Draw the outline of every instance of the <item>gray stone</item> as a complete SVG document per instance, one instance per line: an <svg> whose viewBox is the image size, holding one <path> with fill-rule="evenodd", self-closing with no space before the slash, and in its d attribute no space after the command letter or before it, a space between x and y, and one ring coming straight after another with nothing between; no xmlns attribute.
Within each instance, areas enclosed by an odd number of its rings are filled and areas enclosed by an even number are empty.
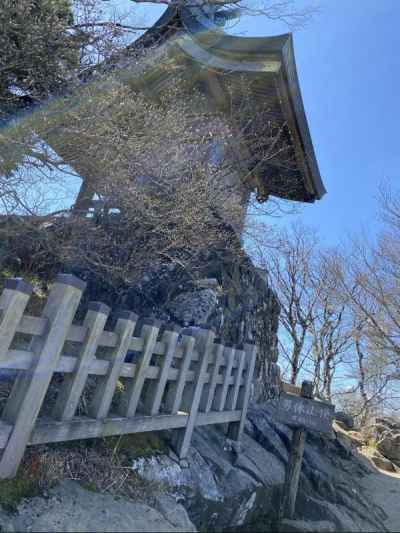
<svg viewBox="0 0 400 533"><path fill-rule="evenodd" d="M396 472L396 469L392 462L388 459L382 455L376 450L375 450L373 454L369 457L374 464L376 466L380 469L389 472Z"/></svg>
<svg viewBox="0 0 400 533"><path fill-rule="evenodd" d="M334 415L335 420L341 423L343 428L343 429L350 430L354 429L355 425L354 422L354 418L349 414L342 411L337 411L339 412L335 412L335 417Z"/></svg>
<svg viewBox="0 0 400 533"><path fill-rule="evenodd" d="M147 505L136 503L122 499L116 499L111 496L87 491L73 481L64 481L61 485L50 491L48 499L37 497L23 503L18 508L18 514L11 523L11 527L2 531L18 531L22 532L33 531L40 533L49 531L60 532L176 532L197 531L188 518L183 507L170 498L168 502L159 498L158 504L160 511L153 509Z"/></svg>
<svg viewBox="0 0 400 533"><path fill-rule="evenodd" d="M201 279L196 281L195 284L198 288L207 289L214 289L218 287L219 283L217 279L213 278L208 278L206 279Z"/></svg>
<svg viewBox="0 0 400 533"><path fill-rule="evenodd" d="M392 418L381 418L376 421L375 431L376 435L377 447L380 453L388 459L400 467L400 422Z"/></svg>
<svg viewBox="0 0 400 533"><path fill-rule="evenodd" d="M183 293L179 295L168 304L168 311L173 315L174 319L186 326L190 325L194 325L206 324L212 313L214 313L218 303L218 297L215 290L209 288L200 290Z"/></svg>

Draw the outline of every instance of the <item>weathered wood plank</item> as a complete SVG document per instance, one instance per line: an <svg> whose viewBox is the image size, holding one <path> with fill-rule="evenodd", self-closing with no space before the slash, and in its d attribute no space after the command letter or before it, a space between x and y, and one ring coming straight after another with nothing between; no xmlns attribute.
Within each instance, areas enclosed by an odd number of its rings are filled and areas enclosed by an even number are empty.
<svg viewBox="0 0 400 533"><path fill-rule="evenodd" d="M0 363L0 369L29 370L34 362L35 357L32 352L21 350L9 350L7 354L7 359ZM77 358L72 356L62 355L54 372L68 374L75 372L78 364ZM91 363L89 371L89 375L100 376L104 376L109 373L110 361L98 359L94 359ZM124 363L121 368L120 377L125 378L133 378L136 370L136 364L128 363ZM156 379L159 377L160 369L156 367L148 367L146 379ZM178 380L179 375L179 370L174 368L169 368L168 379L170 381ZM194 371L188 371L186 381L194 381Z"/></svg>
<svg viewBox="0 0 400 533"><path fill-rule="evenodd" d="M17 327L17 332L26 334L31 335L42 335L44 332L47 324L47 320L40 317L36 317L28 315L23 315Z"/></svg>
<svg viewBox="0 0 400 533"><path fill-rule="evenodd" d="M101 419L107 416L112 401L119 376L127 353L129 349L130 343L137 320L137 315L128 311L123 311L117 321L115 332L118 336L119 340L112 353L108 375L100 379L93 398L89 408L89 414L95 418Z"/></svg>
<svg viewBox="0 0 400 533"><path fill-rule="evenodd" d="M103 330L110 312L110 308L102 303L92 302L88 305L88 310L84 322L84 326L87 332L86 337L81 346L79 355L76 359L74 372L70 374L66 374L57 397L53 412L53 417L58 420L70 420L75 414L78 404L89 374L91 364L95 356L101 334Z"/></svg>
<svg viewBox="0 0 400 533"><path fill-rule="evenodd" d="M60 442L81 439L104 437L119 435L152 431L159 431L172 428L181 428L185 426L188 415L160 415L155 417L147 416L139 416L130 418L114 416L110 416L102 419L95 419L87 417L76 417L70 421L65 422L51 421L38 422L32 434L30 441L31 444L39 444L49 442Z"/></svg>
<svg viewBox="0 0 400 533"><path fill-rule="evenodd" d="M142 329L142 334L144 341L144 348L140 360L136 365L136 372L132 381L127 387L126 392L122 395L120 404L118 410L121 415L129 418L135 416L146 378L148 369L161 324L159 321L153 320L145 320Z"/></svg>
<svg viewBox="0 0 400 533"><path fill-rule="evenodd" d="M300 396L301 394L301 387L299 387L295 385L284 382L281 383L282 387L282 390L287 393L292 394L294 394Z"/></svg>
<svg viewBox="0 0 400 533"><path fill-rule="evenodd" d="M328 434L331 433L334 414L334 406L326 403L299 396L283 393L281 393L278 399L266 402L265 406L272 416L282 423L286 424L292 427L301 427L310 430Z"/></svg>
<svg viewBox="0 0 400 533"><path fill-rule="evenodd" d="M87 417L76 417L70 421L38 421L29 440L29 445L35 445L53 442L61 442L82 439L105 437L170 429L180 429L186 426L189 414L183 414L173 415L141 416L130 418L113 416L102 419L95 419ZM212 425L238 421L241 415L241 411L223 412L198 413L196 426ZM5 444L5 436L11 429L10 425L3 429L0 423L0 450Z"/></svg>
<svg viewBox="0 0 400 533"><path fill-rule="evenodd" d="M3 419L14 426L0 463L0 478L14 477L23 455L31 433L62 350L68 330L73 319L85 285L82 281L70 275L59 275L53 287L43 311L43 318L48 319L48 328L43 336L32 338L31 351L35 354L36 358L30 372L21 374L16 381L3 412Z"/></svg>
<svg viewBox="0 0 400 533"><path fill-rule="evenodd" d="M7 357L7 353L13 339L19 323L23 315L23 313L33 290L31 285L18 278L6 280L3 291L0 298L0 360L5 360Z"/></svg>
<svg viewBox="0 0 400 533"><path fill-rule="evenodd" d="M285 518L293 519L295 512L295 506L298 488L305 445L306 435L306 430L297 428L293 432L291 443L291 449L285 475L285 481L283 491L283 496L281 516Z"/></svg>
<svg viewBox="0 0 400 533"><path fill-rule="evenodd" d="M6 446L9 439L9 437L13 428L13 426L4 422L0 420L0 449L4 449Z"/></svg>

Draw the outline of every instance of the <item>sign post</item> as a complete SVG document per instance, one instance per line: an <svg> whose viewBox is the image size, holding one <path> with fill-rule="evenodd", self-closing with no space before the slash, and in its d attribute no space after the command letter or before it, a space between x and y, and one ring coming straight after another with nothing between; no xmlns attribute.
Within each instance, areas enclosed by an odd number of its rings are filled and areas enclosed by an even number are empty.
<svg viewBox="0 0 400 533"><path fill-rule="evenodd" d="M307 430L316 431L322 433L331 433L334 411L334 406L329 403L313 400L313 384L305 380L302 384L300 396L289 394L282 392L277 403L268 405L268 409L277 420L293 428L293 433L287 467L285 475L285 479L279 512L279 524L285 519L293 519L295 514L295 508L304 450Z"/></svg>

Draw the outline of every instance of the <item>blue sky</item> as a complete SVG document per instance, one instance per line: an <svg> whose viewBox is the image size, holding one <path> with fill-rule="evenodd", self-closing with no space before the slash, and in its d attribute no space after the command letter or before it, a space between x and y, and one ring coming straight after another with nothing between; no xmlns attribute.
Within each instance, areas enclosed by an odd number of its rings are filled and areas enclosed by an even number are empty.
<svg viewBox="0 0 400 533"><path fill-rule="evenodd" d="M400 182L400 32L398 27L400 19L400 0L321 0L317 3L297 0L293 6L316 5L319 9L306 27L294 32L296 60L305 107L321 173L328 192L321 202L302 208L300 216L305 223L316 226L327 244L334 244L348 234L364 229L374 232L378 225L376 218L376 193L380 182L389 178L395 186ZM245 17L233 31L246 35L272 35L288 31L286 26L270 22L260 17ZM147 22L153 21L160 10L146 8ZM130 6L129 0L119 0L119 5Z"/></svg>
<svg viewBox="0 0 400 533"><path fill-rule="evenodd" d="M321 173L328 193L320 202L302 209L301 219L317 227L328 244L334 244L344 236L362 228L373 232L377 226L376 218L376 195L378 184L385 179L390 179L395 186L399 184L400 172L400 34L398 26L400 18L400 0L320 0L319 10L307 27L294 33L296 60L305 107ZM246 21L248 34L262 35L279 32L282 28L275 28L258 18ZM306 2L296 2L300 6Z"/></svg>

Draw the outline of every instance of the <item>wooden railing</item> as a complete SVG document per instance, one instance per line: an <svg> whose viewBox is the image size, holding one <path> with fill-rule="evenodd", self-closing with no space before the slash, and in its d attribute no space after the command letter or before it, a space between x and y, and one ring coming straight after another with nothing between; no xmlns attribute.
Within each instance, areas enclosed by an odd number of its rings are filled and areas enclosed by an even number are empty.
<svg viewBox="0 0 400 533"><path fill-rule="evenodd" d="M24 314L33 288L21 279L10 279L6 281L0 300L0 379L13 379L13 385L0 415L0 448L3 452L0 462L0 478L13 478L28 445L169 429L174 429L176 447L180 457L185 457L189 449L194 426L228 423L228 437L237 441L243 431L257 351L252 343L237 347L225 346L217 342L214 334L210 329L193 328L180 334L178 329L166 327L159 340L161 323L153 320L141 320L132 312L123 311L119 314L113 331L104 330L110 309L102 303L90 303L82 325L72 323L86 284L72 275L59 275L50 293L40 318ZM84 416L76 416L78 407L89 381L93 382ZM49 390L56 394L46 395Z"/></svg>

